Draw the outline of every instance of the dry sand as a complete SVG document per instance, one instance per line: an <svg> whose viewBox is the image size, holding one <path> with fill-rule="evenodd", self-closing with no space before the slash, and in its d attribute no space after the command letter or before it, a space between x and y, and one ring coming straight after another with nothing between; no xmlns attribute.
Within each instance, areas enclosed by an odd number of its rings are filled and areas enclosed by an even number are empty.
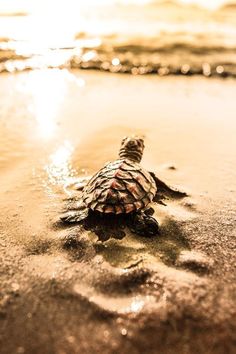
<svg viewBox="0 0 236 354"><path fill-rule="evenodd" d="M236 326L235 292L236 204L235 170L236 158L235 81L198 78L172 78L136 77L88 72L69 72L65 70L45 70L12 75L1 75L0 98L0 166L1 170L0 199L0 353L60 354L71 353L234 353ZM188 193L189 197L176 201L167 200L167 206L155 205L155 216L160 222L161 236L148 239L129 234L121 240L111 239L104 243L97 241L96 235L77 226L59 228L54 224L65 205L65 198L73 192L65 185L76 177L84 177L94 172L107 161L116 158L121 138L130 133L145 134L146 147L142 165L170 184Z"/></svg>

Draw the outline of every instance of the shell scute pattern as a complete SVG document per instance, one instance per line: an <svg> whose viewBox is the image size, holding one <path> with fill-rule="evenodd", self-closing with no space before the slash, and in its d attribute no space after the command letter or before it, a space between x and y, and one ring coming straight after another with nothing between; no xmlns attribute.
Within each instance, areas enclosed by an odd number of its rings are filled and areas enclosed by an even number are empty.
<svg viewBox="0 0 236 354"><path fill-rule="evenodd" d="M124 213L128 213L142 209L151 202L156 192L156 185L151 175L143 169L141 167L138 163L126 159L124 160L118 160L108 164L97 173L94 175L85 188L83 194L83 201L90 209L105 213L113 213L117 214Z"/></svg>
<svg viewBox="0 0 236 354"><path fill-rule="evenodd" d="M100 172L102 173L98 175L105 178L113 178L114 176L114 174L117 169L118 168L113 168L115 169L106 169Z"/></svg>
<svg viewBox="0 0 236 354"><path fill-rule="evenodd" d="M135 201L134 204L136 208L136 210L142 209L145 205L143 201L141 200L139 201Z"/></svg>
<svg viewBox="0 0 236 354"><path fill-rule="evenodd" d="M121 204L125 205L124 204L134 203L135 200L132 194L130 193L124 192L120 192L119 195L119 199L121 203Z"/></svg>
<svg viewBox="0 0 236 354"><path fill-rule="evenodd" d="M112 188L119 191L125 191L126 189L125 185L122 181L118 179L114 179L111 183L111 188Z"/></svg>
<svg viewBox="0 0 236 354"><path fill-rule="evenodd" d="M129 213L136 210L136 208L134 204L130 203L131 204L125 204L124 206L126 214L127 213Z"/></svg>
<svg viewBox="0 0 236 354"><path fill-rule="evenodd" d="M146 193L146 191L140 186L142 185L132 182L128 182L127 185L127 189L130 195L132 195L133 199L132 197L133 202L134 202L141 199L145 197Z"/></svg>
<svg viewBox="0 0 236 354"><path fill-rule="evenodd" d="M123 160L123 164L122 164L121 168L126 171L137 171L141 169L142 169L139 163L132 161L125 159L127 160Z"/></svg>

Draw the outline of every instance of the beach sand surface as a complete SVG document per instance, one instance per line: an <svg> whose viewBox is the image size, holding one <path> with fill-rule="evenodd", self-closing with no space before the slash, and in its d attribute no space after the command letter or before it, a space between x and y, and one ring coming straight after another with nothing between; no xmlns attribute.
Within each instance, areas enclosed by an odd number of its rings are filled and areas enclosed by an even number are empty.
<svg viewBox="0 0 236 354"><path fill-rule="evenodd" d="M141 76L117 75L91 72L50 69L14 74L2 74L0 89L0 168L1 172L0 195L0 350L1 354L18 353L50 354L93 353L233 353L235 349L236 317L235 299L236 175L236 158L235 81L199 78ZM154 204L155 218L160 222L160 236L147 238L128 233L122 240L112 238L102 243L93 232L84 230L80 225L60 226L56 222L75 192L70 187L74 181L92 175L108 161L116 159L121 139L130 134L145 135L145 149L142 165L170 185L189 194L186 198L166 201L166 206Z"/></svg>

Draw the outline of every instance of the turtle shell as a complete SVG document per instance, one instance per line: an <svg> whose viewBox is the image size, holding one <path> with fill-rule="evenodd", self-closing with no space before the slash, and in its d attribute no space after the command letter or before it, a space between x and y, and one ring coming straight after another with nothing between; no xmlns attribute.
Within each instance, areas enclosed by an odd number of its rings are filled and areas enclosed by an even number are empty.
<svg viewBox="0 0 236 354"><path fill-rule="evenodd" d="M138 164L128 159L123 160L117 160L106 165L93 176L85 187L83 193L82 198L86 206L90 209L104 213L111 213L115 214L128 213L140 210L146 207L152 200L157 190L155 182L151 175Z"/></svg>

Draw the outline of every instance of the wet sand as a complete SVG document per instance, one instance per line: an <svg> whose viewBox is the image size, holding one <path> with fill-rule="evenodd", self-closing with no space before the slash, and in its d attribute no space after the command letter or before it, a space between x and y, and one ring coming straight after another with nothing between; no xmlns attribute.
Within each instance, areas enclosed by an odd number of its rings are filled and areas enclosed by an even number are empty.
<svg viewBox="0 0 236 354"><path fill-rule="evenodd" d="M236 160L235 81L198 78L175 78L135 77L80 71L71 73L56 69L11 75L1 74L0 98L0 166L1 172L0 199L0 350L1 354L10 353L181 353L234 353L236 324L235 293L236 204L235 171ZM152 239L129 234L121 240L111 238L101 243L94 234L77 225L58 227L55 222L66 207L66 200L73 193L66 185L75 179L91 175L106 162L116 158L121 138L132 133L145 134L145 151L142 165L169 184L189 194L187 198L167 202L167 206L155 205L155 216L160 222L161 235Z"/></svg>

